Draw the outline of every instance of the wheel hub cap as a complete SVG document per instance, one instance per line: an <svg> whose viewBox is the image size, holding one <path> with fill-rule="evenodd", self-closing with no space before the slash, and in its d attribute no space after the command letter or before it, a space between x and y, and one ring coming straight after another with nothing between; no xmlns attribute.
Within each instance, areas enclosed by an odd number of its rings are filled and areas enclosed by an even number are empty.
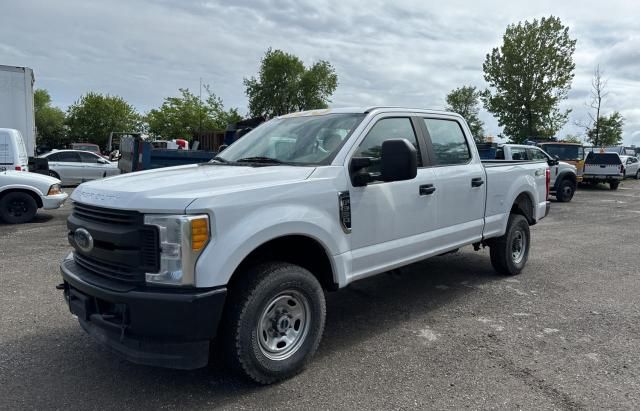
<svg viewBox="0 0 640 411"><path fill-rule="evenodd" d="M521 231L515 231L512 242L512 259L514 263L519 264L524 257L526 248L526 238Z"/></svg>
<svg viewBox="0 0 640 411"><path fill-rule="evenodd" d="M290 290L278 294L267 303L259 319L256 329L256 334L260 351L268 358L272 360L283 360L292 356L302 345L308 333L310 317L310 306L306 297L297 291Z"/></svg>

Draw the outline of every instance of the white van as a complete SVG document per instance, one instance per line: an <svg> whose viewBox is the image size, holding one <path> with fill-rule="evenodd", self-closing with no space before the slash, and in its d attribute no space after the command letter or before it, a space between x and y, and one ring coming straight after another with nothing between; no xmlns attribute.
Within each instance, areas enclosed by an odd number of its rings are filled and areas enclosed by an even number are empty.
<svg viewBox="0 0 640 411"><path fill-rule="evenodd" d="M26 147L20 131L14 129L0 128L0 172L8 170L28 171L28 157Z"/></svg>

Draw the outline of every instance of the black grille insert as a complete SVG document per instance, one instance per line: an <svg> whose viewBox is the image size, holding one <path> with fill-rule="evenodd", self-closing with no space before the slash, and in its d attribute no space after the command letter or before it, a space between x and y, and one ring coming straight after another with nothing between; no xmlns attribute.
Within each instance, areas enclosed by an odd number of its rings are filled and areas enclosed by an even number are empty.
<svg viewBox="0 0 640 411"><path fill-rule="evenodd" d="M75 202L73 205L73 215L80 219L99 223L120 225L123 226L142 224L142 214L135 211L111 209L93 206Z"/></svg>
<svg viewBox="0 0 640 411"><path fill-rule="evenodd" d="M82 255L77 252L74 255L74 259L77 264L83 268L95 274L115 280L133 283L140 283L144 281L144 272L139 271L135 271L128 267L110 262L107 262L83 255Z"/></svg>

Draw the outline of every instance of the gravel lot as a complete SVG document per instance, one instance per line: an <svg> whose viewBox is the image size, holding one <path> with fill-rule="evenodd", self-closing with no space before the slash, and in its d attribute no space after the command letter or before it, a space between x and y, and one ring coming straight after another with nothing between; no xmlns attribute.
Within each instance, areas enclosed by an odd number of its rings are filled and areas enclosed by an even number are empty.
<svg viewBox="0 0 640 411"><path fill-rule="evenodd" d="M61 282L57 264L68 251L65 220L70 208L39 213L36 222L20 226L0 225L0 409L94 409L201 408L378 409L405 408L593 409L597 408L640 409L640 256L638 250L640 226L640 182L628 179L617 192L603 186L580 189L571 203L553 203L549 217L532 229L533 247L527 267L521 275L510 279L493 274L487 250L475 252L469 247L457 253L415 264L400 271L361 281L328 296L327 328L318 353L304 374L272 387L259 387L233 377L215 367L187 373L134 365L118 359L88 338L70 314L55 286Z"/></svg>

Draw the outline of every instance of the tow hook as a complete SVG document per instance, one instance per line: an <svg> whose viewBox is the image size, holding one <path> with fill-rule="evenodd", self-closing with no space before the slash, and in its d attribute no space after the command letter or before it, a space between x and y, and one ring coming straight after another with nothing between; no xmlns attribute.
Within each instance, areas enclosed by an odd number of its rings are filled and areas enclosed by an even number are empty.
<svg viewBox="0 0 640 411"><path fill-rule="evenodd" d="M55 289L56 288L58 290L64 290L65 288L65 284L63 283L56 285Z"/></svg>

